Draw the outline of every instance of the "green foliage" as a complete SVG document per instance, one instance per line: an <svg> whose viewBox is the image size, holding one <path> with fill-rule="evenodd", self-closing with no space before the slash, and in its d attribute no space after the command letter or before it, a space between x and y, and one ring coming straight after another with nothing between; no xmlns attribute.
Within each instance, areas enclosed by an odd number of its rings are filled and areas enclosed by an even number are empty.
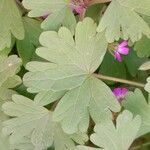
<svg viewBox="0 0 150 150"><path fill-rule="evenodd" d="M63 25L67 27L73 31L76 24L76 21L74 16L70 9L68 8L69 2L66 0L42 0L44 1L38 0L23 0L23 3L24 7L30 10L29 15L31 17L40 17L44 16L49 15L43 22L41 25L42 28L46 30L55 30L59 29L60 26Z"/></svg>
<svg viewBox="0 0 150 150"><path fill-rule="evenodd" d="M140 127L141 121L140 116L133 117L132 113L131 113L128 111L124 111L123 113L119 115L116 121L116 125L115 126L111 120L105 122L105 121L100 124L97 124L94 129L95 133L91 135L91 138L90 138L93 143L98 146L105 150L127 150L130 146L135 138ZM78 146L79 150L100 150L98 149L85 147L84 149L84 146Z"/></svg>
<svg viewBox="0 0 150 150"><path fill-rule="evenodd" d="M117 113L120 109L119 105L116 100L108 86L106 85L101 81L95 78L89 78L80 86L79 87L69 91L66 94L61 100L56 109L54 113L54 120L59 121L60 121L65 132L69 133L73 133L78 131L86 132L87 129L89 124L89 113L94 121L97 122L103 121L108 118L112 118L111 110Z"/></svg>
<svg viewBox="0 0 150 150"><path fill-rule="evenodd" d="M140 115L142 119L142 124L140 129L138 133L138 136L141 136L142 135L150 132L150 105L149 100L148 103L145 99L145 98L142 93L139 89L137 89L133 92L130 92L126 97L126 102L125 100L124 106L127 110L131 111L134 115Z"/></svg>
<svg viewBox="0 0 150 150"><path fill-rule="evenodd" d="M149 48L150 39L145 36L143 36L142 39L135 44L134 49L136 50L139 57L149 57L150 55L150 46Z"/></svg>
<svg viewBox="0 0 150 150"><path fill-rule="evenodd" d="M150 64L149 60L150 52L150 0L0 0L0 149L3 150L129 150L149 150L150 132L150 79L149 75ZM142 88L135 90L136 86ZM126 95L124 94L129 90Z"/></svg>
<svg viewBox="0 0 150 150"><path fill-rule="evenodd" d="M37 92L51 90L57 90L55 91L64 90L69 90L79 86L85 81L85 79L95 71L101 63L106 52L107 43L102 33L96 34L96 25L91 18L86 18L83 22L79 22L76 28L75 41L74 41L72 33L68 29L64 27L60 28L58 33L51 31L43 32L40 37L40 42L43 47L38 48L36 52L39 56L53 63L43 62L32 62L28 64L26 68L31 71L24 76L24 84L28 87L28 91L33 92Z"/></svg>
<svg viewBox="0 0 150 150"><path fill-rule="evenodd" d="M112 1L108 7L101 20L97 30L98 32L105 31L105 35L108 42L114 42L115 40L119 40L119 38L127 39L129 38L134 42L139 40L142 36L142 34L147 35L145 36L150 36L150 29L148 25L142 18L139 14L150 16L150 1L148 0L112 0Z"/></svg>
<svg viewBox="0 0 150 150"><path fill-rule="evenodd" d="M4 124L3 133L6 135L10 135L10 142L14 144L20 139L26 137L30 135L31 136L31 140L34 146L40 150L46 149L54 144L56 150L63 150L67 149L72 150L76 147L72 139L81 144L85 144L84 143L87 139L86 135L80 134L80 133L69 135L65 134L62 130L59 124L56 123L52 121L52 112L41 106L39 106L33 101L27 98L20 95L13 95L13 102L7 102L3 104L2 108L5 113L6 114L15 118L10 119L4 122Z"/></svg>
<svg viewBox="0 0 150 150"><path fill-rule="evenodd" d="M24 31L23 24L21 18L20 13L18 9L14 0L0 0L0 21L1 19L0 28L0 51L5 48L7 47L8 49L11 45L11 34L13 34L16 38L21 40L22 39L24 38Z"/></svg>
<svg viewBox="0 0 150 150"><path fill-rule="evenodd" d="M22 40L17 40L17 49L19 54L22 59L24 64L25 64L33 59L33 58L35 54L35 50L38 45L39 47L39 37L42 31L40 27L40 22L36 20L25 17L23 17L23 21L25 30L25 38Z"/></svg>
<svg viewBox="0 0 150 150"><path fill-rule="evenodd" d="M37 49L37 54L43 58L54 63L42 62L32 62L27 64L27 68L30 72L24 76L24 84L28 87L28 91L33 92L43 92L45 91L48 95L48 91L54 90L56 91L69 90L63 98L62 98L55 111L54 116L55 121L61 122L63 130L70 134L79 131L85 132L87 130L89 123L89 117L88 108L94 121L99 121L111 116L110 108L113 112L118 112L120 108L111 91L104 83L91 76L91 75L97 68L101 63L103 59L107 47L107 43L104 37L101 33L96 34L96 25L90 18L86 18L83 22L79 22L76 28L75 41L73 39L71 32L67 29L63 27L57 33L52 31L44 32L40 37L40 43L44 46ZM101 112L98 114L95 112L97 111ZM106 93L103 96L102 93Z"/></svg>
<svg viewBox="0 0 150 150"><path fill-rule="evenodd" d="M126 78L126 73L127 75L126 71L126 67L124 62L122 63L119 62L115 60L113 56L108 52L107 52L102 63L100 67L99 73L103 73L102 74L111 76L121 78Z"/></svg>

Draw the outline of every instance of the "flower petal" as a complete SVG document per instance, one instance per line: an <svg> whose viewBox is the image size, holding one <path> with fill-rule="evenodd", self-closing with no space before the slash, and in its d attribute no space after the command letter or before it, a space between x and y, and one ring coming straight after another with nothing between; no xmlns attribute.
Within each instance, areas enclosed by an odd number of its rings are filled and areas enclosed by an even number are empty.
<svg viewBox="0 0 150 150"><path fill-rule="evenodd" d="M129 48L125 47L120 48L119 46L117 50L120 54L127 55L129 54Z"/></svg>
<svg viewBox="0 0 150 150"><path fill-rule="evenodd" d="M117 51L115 51L114 55L115 53L115 59L120 62L122 62L122 58L119 52Z"/></svg>
<svg viewBox="0 0 150 150"><path fill-rule="evenodd" d="M77 6L75 9L75 11L79 14L81 14L83 12L84 8L81 6Z"/></svg>
<svg viewBox="0 0 150 150"><path fill-rule="evenodd" d="M116 88L114 89L113 89L112 93L113 91L113 93L116 97L119 102L120 102L124 99L126 94L127 94L128 90L127 88Z"/></svg>
<svg viewBox="0 0 150 150"><path fill-rule="evenodd" d="M124 41L120 43L118 47L121 47L119 48L123 47L128 46L128 41L124 40Z"/></svg>

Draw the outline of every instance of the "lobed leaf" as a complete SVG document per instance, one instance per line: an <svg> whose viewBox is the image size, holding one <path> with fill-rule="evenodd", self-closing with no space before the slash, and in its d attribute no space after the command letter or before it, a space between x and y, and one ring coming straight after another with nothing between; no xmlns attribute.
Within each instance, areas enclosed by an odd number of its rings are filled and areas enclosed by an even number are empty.
<svg viewBox="0 0 150 150"><path fill-rule="evenodd" d="M41 27L46 30L55 30L59 29L60 26L63 25L67 27L73 32L76 24L76 20L74 16L69 7L69 2L66 0L42 0L44 1L38 0L23 0L23 3L24 7L30 10L31 10L28 15L30 16L28 17L38 17L47 16L47 18L42 22Z"/></svg>
<svg viewBox="0 0 150 150"><path fill-rule="evenodd" d="M75 135L70 135L70 136L63 132L59 124L56 124L56 123L52 121L52 112L48 111L45 107L39 106L33 101L27 98L20 95L13 95L13 102L7 102L2 106L4 113L10 116L15 117L4 122L4 124L3 133L10 136L10 142L14 144L20 139L27 136L31 135L31 140L34 146L40 150L46 149L54 144L56 150L66 150L66 147L68 150L72 150L76 147L72 139ZM84 140L87 140L83 134L80 134L75 136L79 138L78 142L84 144ZM81 138L82 135L84 139Z"/></svg>
<svg viewBox="0 0 150 150"><path fill-rule="evenodd" d="M114 42L116 39L118 42L119 38L126 39L126 40L130 38L132 41L133 42L137 41L141 38L143 34L147 36L150 36L150 29L148 25L143 19L140 15L141 14L145 15L150 16L150 1L148 0L112 0L106 11L103 16L97 29L98 33L99 32L105 31L105 35L108 42Z"/></svg>
<svg viewBox="0 0 150 150"><path fill-rule="evenodd" d="M92 78L87 79L82 85L76 88L71 90L65 94L65 96L61 99L56 108L54 112L54 120L60 122L61 122L62 127L65 132L70 134L78 131L78 130L85 133L89 125L89 115L91 115L92 119L96 122L100 122L112 117L111 110L115 112L117 112L120 110L120 106L116 100L114 96L108 86L101 81L95 78L90 77Z"/></svg>
<svg viewBox="0 0 150 150"><path fill-rule="evenodd" d="M8 49L11 45L11 41L12 37L11 36L13 35L18 39L22 40L24 37L24 29L20 13L18 8L17 8L15 0L0 0L0 21L1 19L0 28L0 51L5 48L7 47Z"/></svg>
<svg viewBox="0 0 150 150"><path fill-rule="evenodd" d="M83 22L79 22L76 28L75 41L74 41L72 33L68 29L64 27L60 28L61 29L57 33L53 31L48 31L41 34L40 38L40 42L43 47L38 48L36 52L41 57L51 62L51 63L35 62L27 64L27 68L30 72L24 75L24 84L28 87L28 91L37 93L36 92L52 90L58 91L61 90L69 90L79 86L83 83L87 76L95 71L101 63L106 52L107 43L102 33L96 34L96 25L91 18L86 18ZM36 67L37 63L41 67Z"/></svg>
<svg viewBox="0 0 150 150"><path fill-rule="evenodd" d="M116 127L111 120L104 122L100 123L102 124L97 124L94 129L95 133L91 135L91 141L96 145L100 147L104 150L126 150L129 148L133 141L136 137L138 130L139 130L141 121L140 116L136 116L134 119L132 113L126 110L121 114L119 115L116 121ZM101 149L96 148L80 146L78 146L77 149L81 150L99 150Z"/></svg>
<svg viewBox="0 0 150 150"><path fill-rule="evenodd" d="M135 115L140 115L142 120L142 123L140 129L138 133L138 136L140 136L150 132L150 105L149 101L147 102L141 91L138 89L137 88L134 92L130 92L126 97L126 99L124 103L124 107L128 110L130 111Z"/></svg>

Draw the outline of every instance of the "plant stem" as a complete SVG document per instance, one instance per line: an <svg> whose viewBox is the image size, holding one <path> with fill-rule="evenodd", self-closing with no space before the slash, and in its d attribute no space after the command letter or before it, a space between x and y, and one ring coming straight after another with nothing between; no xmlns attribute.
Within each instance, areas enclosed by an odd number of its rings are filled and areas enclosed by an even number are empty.
<svg viewBox="0 0 150 150"><path fill-rule="evenodd" d="M138 87L144 88L145 86L145 84L132 81L118 78L107 76L100 74L94 74L94 76L100 79L105 80L117 82L124 83L130 85L132 85Z"/></svg>
<svg viewBox="0 0 150 150"><path fill-rule="evenodd" d="M111 2L111 0L91 0L88 2L88 6L94 5L95 4L104 3Z"/></svg>

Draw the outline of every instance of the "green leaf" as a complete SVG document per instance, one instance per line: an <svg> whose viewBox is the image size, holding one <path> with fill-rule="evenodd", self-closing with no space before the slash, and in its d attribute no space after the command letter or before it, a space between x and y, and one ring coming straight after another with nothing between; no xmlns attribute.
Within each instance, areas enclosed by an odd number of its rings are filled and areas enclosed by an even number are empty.
<svg viewBox="0 0 150 150"><path fill-rule="evenodd" d="M24 31L23 24L21 18L20 13L16 5L16 2L13 0L0 0L0 21L1 19L0 28L0 50L4 49L6 47L10 47L11 45L11 39L12 33L17 39L21 39L20 40L24 38Z"/></svg>
<svg viewBox="0 0 150 150"><path fill-rule="evenodd" d="M124 102L124 107L130 111L135 115L140 115L142 119L142 122L141 127L138 133L138 136L140 136L150 132L150 103L145 100L145 98L142 93L139 89L137 89L133 92L131 92L127 94L126 99Z"/></svg>
<svg viewBox="0 0 150 150"><path fill-rule="evenodd" d="M43 106L47 105L55 101L60 99L65 93L67 91L60 91L56 92L52 91L44 91L39 93L35 96L34 102L38 105L41 106Z"/></svg>
<svg viewBox="0 0 150 150"><path fill-rule="evenodd" d="M102 63L100 67L99 73L110 76L121 78L126 78L126 67L124 62L121 63L115 60L113 56L109 53L106 53L106 54Z"/></svg>
<svg viewBox="0 0 150 150"><path fill-rule="evenodd" d="M16 77L13 77L20 69L21 62L20 57L19 59L16 55L12 55L7 58L3 58L5 59L0 60L0 86L1 86L5 83L5 84L9 84L5 82L7 81L8 82L10 82L10 81L11 80L15 80L13 79L17 80L15 79L19 80L18 77L14 76ZM16 81L14 84L16 85ZM6 80L9 80L9 81L8 81ZM12 85L11 86L12 88Z"/></svg>
<svg viewBox="0 0 150 150"><path fill-rule="evenodd" d="M89 113L95 122L99 122L112 117L111 111L117 112L120 110L120 106L111 91L108 86L101 81L95 78L90 77L92 78L87 79L81 86L71 90L65 94L65 96L61 99L56 108L54 112L54 120L60 122L61 122L62 127L65 132L70 134L78 131L78 130L82 132L86 132L87 129L89 124Z"/></svg>
<svg viewBox="0 0 150 150"><path fill-rule="evenodd" d="M2 128L2 123L0 120L0 148L3 150L13 150L11 147L11 145L9 143L8 137L2 134L4 133L1 132Z"/></svg>
<svg viewBox="0 0 150 150"><path fill-rule="evenodd" d="M150 93L150 77L148 77L147 80L147 84L145 86L145 90Z"/></svg>
<svg viewBox="0 0 150 150"><path fill-rule="evenodd" d="M75 144L72 139L73 136L77 137L78 135L78 142L84 144L84 140L87 140L87 137L83 136L83 134L75 135L68 135L63 132L59 124L56 123L52 121L52 112L41 106L39 106L33 101L27 98L20 95L13 95L13 102L7 102L2 106L4 113L14 118L8 120L3 123L4 124L3 133L10 136L10 142L14 144L20 139L24 137L25 136L31 136L31 140L36 149L41 150L45 149L53 145L54 144L56 150L66 150L66 147L68 150L72 150L75 148Z"/></svg>
<svg viewBox="0 0 150 150"><path fill-rule="evenodd" d="M40 22L36 20L25 17L23 17L23 21L25 30L25 38L22 40L17 40L17 49L19 54L23 61L23 64L25 64L30 61L32 60L33 56L34 54L35 56L35 50L38 45L39 47L39 37L42 31L40 27Z"/></svg>
<svg viewBox="0 0 150 150"><path fill-rule="evenodd" d="M143 34L147 36L150 36L150 29L148 25L139 14L150 16L150 1L148 0L112 0L112 1L105 12L101 20L97 30L98 32L105 31L105 34L107 41L111 43L112 42L116 40L119 40L119 38L128 39L130 38L132 41L133 42L137 41L141 38Z"/></svg>
<svg viewBox="0 0 150 150"><path fill-rule="evenodd" d="M150 41L150 37L143 36L140 40L136 42L134 46L134 50L136 51L138 56L142 58L143 57L149 57L150 55L150 50L149 45ZM143 17L144 19L148 24L150 28L150 17L144 16Z"/></svg>
<svg viewBox="0 0 150 150"><path fill-rule="evenodd" d="M100 123L102 124L97 124L94 129L95 133L91 135L91 141L96 145L100 147L102 147L103 150L127 150L130 146L135 138L140 127L141 121L140 116L136 116L134 119L132 113L128 111L124 111L123 113L119 115L116 121L116 125L115 126L111 120L104 122ZM85 147L84 149L84 146L78 146L79 150L100 150L98 149Z"/></svg>
<svg viewBox="0 0 150 150"><path fill-rule="evenodd" d="M150 70L150 61L148 61L146 62L140 66L139 70L145 70L143 71L147 70Z"/></svg>
<svg viewBox="0 0 150 150"><path fill-rule="evenodd" d="M43 62L33 62L29 63L26 67L30 72L24 75L24 84L28 87L28 91L33 93L36 92L53 90L57 91L64 90L69 90L79 86L83 83L86 78L98 68L101 63L106 52L107 43L104 37L103 33L96 33L96 29L97 27L93 20L89 18L85 18L83 22L79 22L76 28L75 41L74 41L72 33L68 29L64 27L60 28L58 33L51 31L43 32L40 37L40 42L43 47L38 48L36 52L41 57L53 63Z"/></svg>
<svg viewBox="0 0 150 150"><path fill-rule="evenodd" d="M141 40L137 42L136 43L134 47L134 50L138 53L136 54L140 57L149 57L150 55L150 46L149 48L150 39L145 36L143 36Z"/></svg>
<svg viewBox="0 0 150 150"><path fill-rule="evenodd" d="M136 53L136 52L131 49L129 54L126 56L124 58L125 63L128 70L130 74L134 77L136 76L139 70L140 65L146 61L148 59L143 58L139 58Z"/></svg>
<svg viewBox="0 0 150 150"><path fill-rule="evenodd" d="M85 15L87 16L85 17L88 17L93 18L96 23L100 22L99 21L100 15L102 15L102 11L104 7L104 5L100 4L95 4L97 5L93 5L89 7L88 8Z"/></svg>
<svg viewBox="0 0 150 150"><path fill-rule="evenodd" d="M39 17L47 15L49 15L43 22L41 25L42 28L46 30L55 30L59 29L60 26L63 25L67 27L72 31L74 32L74 28L76 24L76 20L74 16L69 7L69 2L65 0L43 0L41 3L41 0L23 0L23 3L24 7L32 11L29 12L29 17Z"/></svg>

